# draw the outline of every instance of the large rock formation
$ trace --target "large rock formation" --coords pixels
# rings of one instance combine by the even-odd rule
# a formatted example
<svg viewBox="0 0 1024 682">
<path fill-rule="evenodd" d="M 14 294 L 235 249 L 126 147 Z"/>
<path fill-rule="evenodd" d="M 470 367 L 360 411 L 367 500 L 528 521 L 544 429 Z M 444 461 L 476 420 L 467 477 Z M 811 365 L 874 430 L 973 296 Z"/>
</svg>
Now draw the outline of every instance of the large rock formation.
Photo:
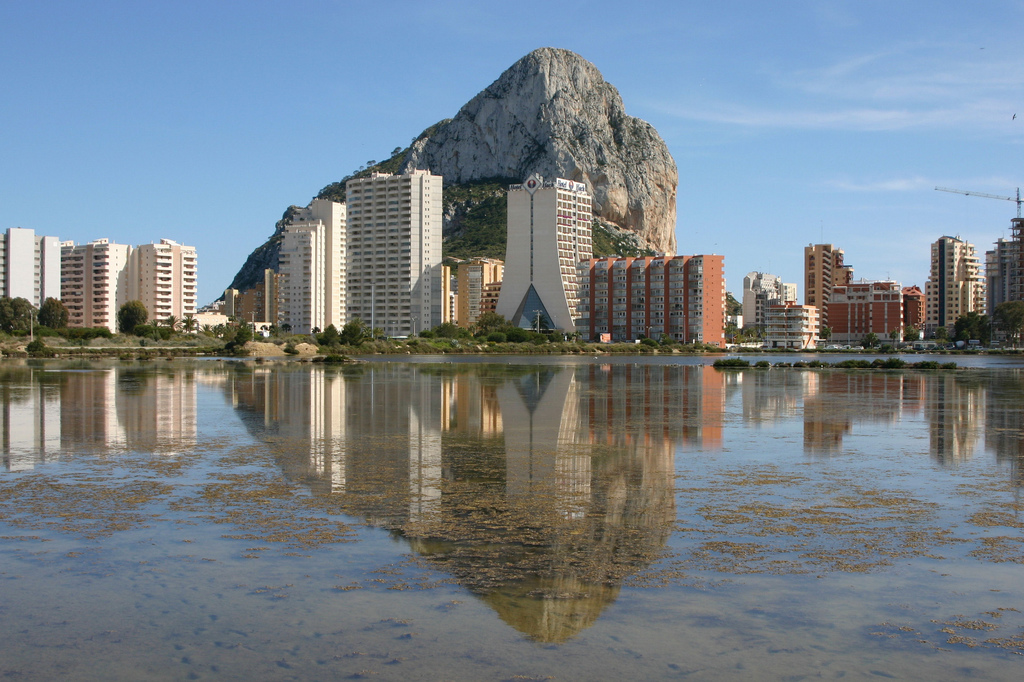
<svg viewBox="0 0 1024 682">
<path fill-rule="evenodd" d="M 549 178 L 562 177 L 585 183 L 594 196 L 595 213 L 617 244 L 675 254 L 677 168 L 664 142 L 650 124 L 627 115 L 619 93 L 590 62 L 567 50 L 541 47 L 519 60 L 459 111 L 456 117 L 429 127 L 407 150 L 396 151 L 392 158 L 356 173 L 357 177 L 374 171 L 403 172 L 423 168 L 444 176 L 446 210 L 444 232 L 446 241 L 464 231 L 469 213 L 483 208 L 477 220 L 493 233 L 504 227 L 504 187 L 535 172 Z M 248 289 L 262 279 L 264 268 L 276 268 L 281 238 L 295 208 L 291 206 L 279 222 L 273 235 L 250 255 L 229 286 L 238 289 Z M 322 189 L 318 197 L 343 202 L 345 178 Z M 499 244 L 489 244 L 492 256 L 503 257 L 503 234 Z"/>
<path fill-rule="evenodd" d="M 418 139 L 408 151 L 401 170 L 426 169 L 444 176 L 446 185 L 490 178 L 524 178 L 535 171 L 546 177 L 563 177 L 585 183 L 595 196 L 595 214 L 607 221 L 637 233 L 654 250 L 675 253 L 677 169 L 665 143 L 650 124 L 627 115 L 619 93 L 592 64 L 569 50 L 542 47 L 519 60 L 459 111 L 455 118 L 436 126 L 429 135 Z"/>
</svg>

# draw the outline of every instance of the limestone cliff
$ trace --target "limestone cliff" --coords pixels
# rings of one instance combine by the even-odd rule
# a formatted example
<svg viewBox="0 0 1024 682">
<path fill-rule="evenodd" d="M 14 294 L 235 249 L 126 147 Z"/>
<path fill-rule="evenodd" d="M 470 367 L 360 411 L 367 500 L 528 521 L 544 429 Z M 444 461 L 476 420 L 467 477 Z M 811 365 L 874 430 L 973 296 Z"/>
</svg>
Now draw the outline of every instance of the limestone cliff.
<svg viewBox="0 0 1024 682">
<path fill-rule="evenodd" d="M 444 176 L 446 185 L 490 178 L 524 178 L 535 171 L 546 177 L 563 177 L 585 183 L 595 196 L 595 213 L 608 222 L 637 233 L 652 249 L 674 253 L 678 169 L 664 142 L 650 123 L 628 116 L 619 93 L 590 62 L 570 51 L 543 47 L 523 57 L 462 108 L 454 118 L 439 125 L 411 145 L 401 170 L 426 169 Z"/>
<path fill-rule="evenodd" d="M 548 178 L 561 177 L 585 183 L 594 196 L 595 216 L 618 247 L 628 243 L 633 251 L 648 249 L 675 254 L 677 168 L 663 140 L 650 124 L 627 115 L 619 93 L 590 62 L 570 51 L 543 47 L 523 57 L 462 108 L 453 119 L 443 120 L 424 131 L 407 150 L 396 149 L 389 159 L 324 187 L 317 197 L 344 202 L 346 180 L 379 171 L 393 173 L 425 168 L 445 177 L 445 254 L 466 257 L 474 254 L 504 258 L 504 188 L 536 172 Z M 245 290 L 261 280 L 264 268 L 275 268 L 283 229 L 290 218 L 290 208 L 269 240 L 251 253 L 230 287 Z"/>
</svg>

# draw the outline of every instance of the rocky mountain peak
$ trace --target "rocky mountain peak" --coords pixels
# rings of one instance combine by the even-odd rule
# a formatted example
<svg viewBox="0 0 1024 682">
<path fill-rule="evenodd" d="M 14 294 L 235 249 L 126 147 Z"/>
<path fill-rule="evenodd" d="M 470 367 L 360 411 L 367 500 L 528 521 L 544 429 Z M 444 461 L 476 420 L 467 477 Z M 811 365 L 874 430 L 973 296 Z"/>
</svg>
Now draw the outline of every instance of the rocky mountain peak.
<svg viewBox="0 0 1024 682">
<path fill-rule="evenodd" d="M 490 178 L 524 178 L 535 172 L 547 177 L 562 177 L 585 183 L 594 196 L 595 215 L 639 235 L 644 242 L 657 251 L 675 252 L 677 168 L 664 142 L 649 123 L 627 115 L 620 94 L 591 63 L 569 50 L 541 47 L 517 61 L 495 81 L 461 108 L 454 118 L 435 127 L 430 134 L 417 140 L 407 153 L 401 170 L 426 169 L 444 176 L 446 185 Z"/>
</svg>

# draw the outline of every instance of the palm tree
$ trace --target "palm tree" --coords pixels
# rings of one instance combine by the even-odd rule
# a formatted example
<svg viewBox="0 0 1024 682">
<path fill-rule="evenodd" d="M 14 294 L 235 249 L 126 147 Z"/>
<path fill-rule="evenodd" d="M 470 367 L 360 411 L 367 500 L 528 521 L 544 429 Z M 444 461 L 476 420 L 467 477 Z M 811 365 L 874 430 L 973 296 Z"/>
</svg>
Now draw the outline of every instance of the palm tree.
<svg viewBox="0 0 1024 682">
<path fill-rule="evenodd" d="M 194 333 L 198 327 L 198 323 L 192 314 L 186 314 L 183 319 L 181 323 L 181 329 L 187 333 Z"/>
<path fill-rule="evenodd" d="M 169 315 L 164 321 L 165 326 L 166 326 L 172 330 L 176 330 L 178 326 L 179 321 L 177 317 L 173 315 Z"/>
</svg>

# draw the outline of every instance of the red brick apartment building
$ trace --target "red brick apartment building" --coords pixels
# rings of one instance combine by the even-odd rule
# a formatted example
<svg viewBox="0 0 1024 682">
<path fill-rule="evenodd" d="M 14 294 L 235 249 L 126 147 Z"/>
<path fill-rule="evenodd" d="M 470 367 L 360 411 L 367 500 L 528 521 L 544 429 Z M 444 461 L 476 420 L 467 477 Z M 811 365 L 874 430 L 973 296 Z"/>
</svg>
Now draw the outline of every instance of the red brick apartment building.
<svg viewBox="0 0 1024 682">
<path fill-rule="evenodd" d="M 659 340 L 664 334 L 677 341 L 688 343 L 697 342 L 724 347 L 725 299 L 724 257 L 720 255 L 670 256 L 649 257 L 597 258 L 579 262 L 577 274 L 580 285 L 577 313 L 577 330 L 585 339 L 600 340 L 605 333 L 613 341 L 630 341 L 647 337 Z"/>
<path fill-rule="evenodd" d="M 894 329 L 898 332 L 901 340 L 904 328 L 904 300 L 903 289 L 895 281 L 861 281 L 833 287 L 828 305 L 828 324 L 832 330 L 831 341 L 849 343 L 861 342 L 868 333 L 875 333 L 881 341 L 887 339 Z"/>
<path fill-rule="evenodd" d="M 902 289 L 903 297 L 903 311 L 904 328 L 909 327 L 913 327 L 919 331 L 923 332 L 926 320 L 926 299 L 925 294 L 920 288 L 916 286 L 905 287 Z"/>
</svg>

